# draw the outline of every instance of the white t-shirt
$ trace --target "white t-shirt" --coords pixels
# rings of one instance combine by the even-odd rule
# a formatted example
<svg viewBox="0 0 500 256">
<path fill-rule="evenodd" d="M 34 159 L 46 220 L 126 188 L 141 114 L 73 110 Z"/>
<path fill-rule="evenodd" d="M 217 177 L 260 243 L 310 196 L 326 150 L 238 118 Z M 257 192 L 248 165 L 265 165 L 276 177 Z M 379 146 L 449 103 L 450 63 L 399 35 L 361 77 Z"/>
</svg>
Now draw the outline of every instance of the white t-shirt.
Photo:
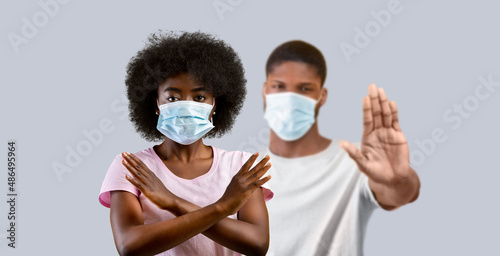
<svg viewBox="0 0 500 256">
<path fill-rule="evenodd" d="M 369 187 L 367 176 L 360 171 L 355 163 L 339 145 L 337 141 L 333 141 L 326 149 L 313 155 L 296 158 L 285 158 L 274 155 L 268 149 L 266 153 L 270 155 L 271 168 L 268 173 L 273 176 L 268 185 L 273 188 L 274 198 L 267 203 L 269 215 L 271 240 L 268 255 L 272 256 L 293 255 L 303 256 L 314 255 L 350 256 L 363 255 L 363 242 L 367 224 L 373 210 L 380 207 Z"/>
</svg>

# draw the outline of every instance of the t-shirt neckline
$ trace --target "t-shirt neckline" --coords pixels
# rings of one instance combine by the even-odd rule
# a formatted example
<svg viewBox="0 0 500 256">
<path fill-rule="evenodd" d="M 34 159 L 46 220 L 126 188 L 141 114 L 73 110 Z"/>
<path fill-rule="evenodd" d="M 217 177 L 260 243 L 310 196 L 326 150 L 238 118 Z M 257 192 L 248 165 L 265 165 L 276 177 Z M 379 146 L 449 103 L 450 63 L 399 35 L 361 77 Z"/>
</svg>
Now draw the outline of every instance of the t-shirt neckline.
<svg viewBox="0 0 500 256">
<path fill-rule="evenodd" d="M 193 179 L 186 179 L 178 176 L 171 171 L 163 162 L 154 149 L 154 146 L 149 148 L 151 154 L 155 159 L 156 161 L 161 167 L 165 172 L 166 174 L 172 178 L 181 182 L 196 182 L 204 179 L 210 176 L 215 170 L 217 166 L 218 162 L 218 150 L 216 147 L 210 146 L 212 149 L 213 155 L 213 159 L 212 164 L 208 172 L 205 173 Z"/>
<path fill-rule="evenodd" d="M 337 145 L 338 144 L 337 140 L 332 139 L 329 145 L 324 149 L 323 150 L 313 154 L 304 156 L 296 157 L 291 157 L 291 158 L 279 156 L 271 152 L 270 148 L 268 146 L 268 153 L 272 160 L 284 161 L 288 162 L 295 161 L 301 161 L 299 162 L 306 161 L 311 161 L 317 159 L 322 159 L 325 155 L 329 154 L 335 150 L 333 150 Z"/>
</svg>

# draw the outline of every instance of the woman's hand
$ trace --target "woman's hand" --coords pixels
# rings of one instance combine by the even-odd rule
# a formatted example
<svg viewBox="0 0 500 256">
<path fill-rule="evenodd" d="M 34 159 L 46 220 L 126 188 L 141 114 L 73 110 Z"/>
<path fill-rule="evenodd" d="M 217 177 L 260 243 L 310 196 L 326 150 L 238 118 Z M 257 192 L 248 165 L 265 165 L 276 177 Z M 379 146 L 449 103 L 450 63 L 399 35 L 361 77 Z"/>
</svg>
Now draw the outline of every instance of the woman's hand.
<svg viewBox="0 0 500 256">
<path fill-rule="evenodd" d="M 161 209 L 172 211 L 175 210 L 176 202 L 179 198 L 168 190 L 160 179 L 136 156 L 125 151 L 122 155 L 124 159 L 122 162 L 124 166 L 128 169 L 132 176 L 126 175 L 126 179 L 140 190 L 147 198 Z"/>
<path fill-rule="evenodd" d="M 251 169 L 250 168 L 258 157 L 258 153 L 254 153 L 241 168 L 237 174 L 235 174 L 222 197 L 217 202 L 222 205 L 223 209 L 231 214 L 236 213 L 248 200 L 255 190 L 271 179 L 271 176 L 267 176 L 261 179 L 261 177 L 271 168 L 271 163 L 268 162 L 270 158 L 267 154 L 256 166 Z"/>
</svg>

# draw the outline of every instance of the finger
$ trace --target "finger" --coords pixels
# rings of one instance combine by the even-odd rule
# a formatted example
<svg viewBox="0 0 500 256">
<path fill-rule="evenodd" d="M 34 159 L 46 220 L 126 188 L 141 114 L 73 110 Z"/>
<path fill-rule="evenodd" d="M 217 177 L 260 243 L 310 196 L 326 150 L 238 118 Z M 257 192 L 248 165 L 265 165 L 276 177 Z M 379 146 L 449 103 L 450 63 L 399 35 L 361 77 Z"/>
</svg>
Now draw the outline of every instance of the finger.
<svg viewBox="0 0 500 256">
<path fill-rule="evenodd" d="M 256 182 L 255 183 L 256 186 L 259 187 L 260 187 L 271 179 L 271 175 L 269 175 L 261 179 Z"/>
<path fill-rule="evenodd" d="M 134 154 L 127 152 L 125 153 L 129 155 L 131 159 L 132 159 L 142 167 L 146 169 L 148 169 L 147 165 L 139 158 Z"/>
<path fill-rule="evenodd" d="M 141 180 L 145 183 L 146 179 L 149 179 L 157 177 L 155 173 L 153 173 L 145 163 L 136 156 L 133 154 L 126 152 L 125 153 L 125 154 L 127 158 L 126 159 L 130 164 L 130 165 L 135 167 L 136 171 L 136 174 L 144 177 L 145 178 Z"/>
<path fill-rule="evenodd" d="M 363 99 L 363 104 L 362 102 L 363 110 L 363 120 L 364 134 L 369 134 L 373 129 L 373 122 L 372 109 L 371 105 L 370 98 L 369 96 L 365 96 Z"/>
<path fill-rule="evenodd" d="M 257 172 L 263 168 L 268 162 L 270 158 L 269 155 L 266 155 L 261 161 L 254 166 L 251 170 L 246 173 L 246 175 L 251 176 L 255 176 Z"/>
<path fill-rule="evenodd" d="M 387 128 L 393 127 L 392 126 L 392 114 L 387 97 L 383 88 L 378 88 L 379 97 L 381 106 L 382 108 L 383 126 Z"/>
<path fill-rule="evenodd" d="M 270 155 L 266 155 L 265 157 L 251 169 L 247 173 L 243 174 L 243 176 L 242 177 L 250 181 L 254 180 L 251 178 L 253 177 L 257 177 L 258 175 L 259 171 L 263 169 L 268 163 L 270 157 L 268 156 Z M 261 176 L 258 177 L 259 179 Z"/>
<path fill-rule="evenodd" d="M 382 126 L 381 108 L 380 104 L 378 91 L 375 84 L 371 84 L 369 87 L 369 94 L 371 103 L 373 119 L 373 129 L 376 129 Z"/>
<path fill-rule="evenodd" d="M 140 172 L 144 175 L 146 175 L 150 174 L 150 171 L 148 167 L 136 156 L 135 155 L 128 152 L 127 152 L 122 153 L 122 154 L 126 160 Z"/>
<path fill-rule="evenodd" d="M 252 176 L 253 177 L 255 177 L 253 178 L 257 180 L 259 179 L 270 169 L 272 165 L 271 163 L 267 163 L 266 165 L 256 171 Z"/>
<path fill-rule="evenodd" d="M 256 153 L 252 154 L 242 167 L 240 169 L 236 175 L 240 175 L 240 174 L 248 172 L 248 171 L 252 165 L 253 165 L 259 154 L 257 151 Z"/>
<path fill-rule="evenodd" d="M 142 172 L 141 174 L 140 169 L 142 169 L 139 164 L 138 164 L 130 158 L 126 157 L 122 162 L 125 166 L 126 163 L 126 167 L 128 166 L 132 171 L 133 172 L 138 175 L 142 175 Z"/>
<path fill-rule="evenodd" d="M 339 144 L 348 154 L 358 165 L 359 168 L 363 170 L 364 170 L 368 159 L 360 152 L 356 146 L 349 142 L 340 140 Z"/>
<path fill-rule="evenodd" d="M 392 114 L 392 126 L 395 130 L 400 131 L 401 131 L 400 125 L 399 122 L 398 113 L 398 109 L 396 103 L 393 101 L 391 101 L 390 104 L 390 106 Z"/>
<path fill-rule="evenodd" d="M 123 160 L 122 163 L 132 175 L 136 180 L 138 180 L 142 181 L 143 178 L 146 178 L 140 173 L 139 173 L 137 169 L 126 160 Z"/>
<path fill-rule="evenodd" d="M 125 176 L 126 178 L 129 182 L 140 190 L 143 191 L 141 190 L 142 188 L 142 183 L 139 182 L 139 181 L 128 175 Z"/>
</svg>

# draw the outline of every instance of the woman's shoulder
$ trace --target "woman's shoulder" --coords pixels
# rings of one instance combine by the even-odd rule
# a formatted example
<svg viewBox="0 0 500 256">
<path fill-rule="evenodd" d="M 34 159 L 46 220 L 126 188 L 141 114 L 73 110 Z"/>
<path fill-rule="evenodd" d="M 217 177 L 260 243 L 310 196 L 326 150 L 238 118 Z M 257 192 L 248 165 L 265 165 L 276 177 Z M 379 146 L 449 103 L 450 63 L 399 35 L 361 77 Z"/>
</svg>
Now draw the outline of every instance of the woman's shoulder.
<svg viewBox="0 0 500 256">
<path fill-rule="evenodd" d="M 241 166 L 249 158 L 252 154 L 248 152 L 237 150 L 227 150 L 219 148 L 212 146 L 214 152 L 214 156 L 217 156 L 219 162 L 230 162 Z"/>
<path fill-rule="evenodd" d="M 154 147 L 150 147 L 137 152 L 129 152 L 133 154 L 141 160 L 143 161 L 148 160 L 154 160 L 157 156 L 156 157 L 156 153 L 153 148 Z M 122 153 L 120 153 L 115 156 L 115 161 L 118 160 L 120 161 L 124 159 L 123 158 Z"/>
<path fill-rule="evenodd" d="M 229 157 L 245 157 L 247 158 L 251 156 L 252 154 L 248 152 L 239 150 L 227 150 L 211 146 L 213 148 L 214 152 L 214 154 L 216 154 L 220 156 Z"/>
</svg>

